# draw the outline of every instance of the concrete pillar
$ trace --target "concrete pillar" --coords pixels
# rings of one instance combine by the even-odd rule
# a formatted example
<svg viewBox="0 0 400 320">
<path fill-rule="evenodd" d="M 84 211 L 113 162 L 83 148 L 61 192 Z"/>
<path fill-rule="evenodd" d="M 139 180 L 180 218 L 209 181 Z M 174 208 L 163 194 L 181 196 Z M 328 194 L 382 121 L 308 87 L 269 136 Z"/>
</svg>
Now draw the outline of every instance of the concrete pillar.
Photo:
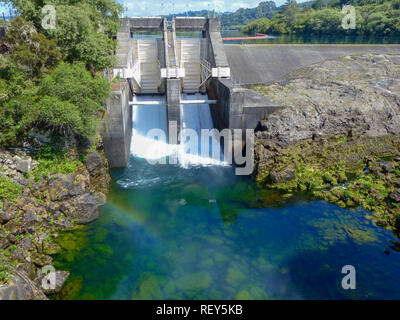
<svg viewBox="0 0 400 320">
<path fill-rule="evenodd" d="M 130 96 L 129 83 L 121 80 L 120 87 L 113 90 L 106 104 L 106 111 L 107 113 L 103 133 L 103 138 L 105 146 L 105 153 L 111 168 L 122 168 L 126 167 L 129 161 L 132 130 L 132 109 L 129 105 Z"/>
<path fill-rule="evenodd" d="M 169 141 L 170 145 L 171 144 L 179 143 L 180 127 L 180 117 L 181 119 L 180 110 L 181 86 L 181 79 L 167 79 L 167 83 L 166 87 L 167 91 L 167 111 L 168 123 L 175 122 L 177 126 L 177 133 L 178 135 L 176 141 Z M 171 131 L 170 134 L 171 137 Z"/>
</svg>

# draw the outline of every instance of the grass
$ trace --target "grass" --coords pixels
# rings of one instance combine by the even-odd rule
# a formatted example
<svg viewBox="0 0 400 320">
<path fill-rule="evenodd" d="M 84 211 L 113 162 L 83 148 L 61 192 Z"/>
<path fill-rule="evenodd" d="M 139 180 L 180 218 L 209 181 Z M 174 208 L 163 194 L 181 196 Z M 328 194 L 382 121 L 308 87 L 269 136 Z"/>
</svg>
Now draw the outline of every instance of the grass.
<svg viewBox="0 0 400 320">
<path fill-rule="evenodd" d="M 33 170 L 33 174 L 38 182 L 41 177 L 47 177 L 58 173 L 65 174 L 73 173 L 77 171 L 83 164 L 79 161 L 63 159 L 56 159 L 52 160 L 44 159 L 38 159 L 39 165 Z"/>
<path fill-rule="evenodd" d="M 0 285 L 6 285 L 10 282 L 11 278 L 11 275 L 14 271 L 14 267 L 11 265 L 7 263 L 5 258 L 0 256 Z"/>
<path fill-rule="evenodd" d="M 3 200 L 10 202 L 15 202 L 22 191 L 23 191 L 23 187 L 15 183 L 9 178 L 2 176 L 0 176 L 0 199 Z"/>
<path fill-rule="evenodd" d="M 38 166 L 32 171 L 33 177 L 34 175 L 36 181 L 38 181 L 43 177 L 48 177 L 55 174 L 68 174 L 73 173 L 77 171 L 83 167 L 82 161 L 69 159 L 66 154 L 54 148 L 54 147 L 49 146 L 43 148 L 39 153 L 37 158 Z"/>
</svg>

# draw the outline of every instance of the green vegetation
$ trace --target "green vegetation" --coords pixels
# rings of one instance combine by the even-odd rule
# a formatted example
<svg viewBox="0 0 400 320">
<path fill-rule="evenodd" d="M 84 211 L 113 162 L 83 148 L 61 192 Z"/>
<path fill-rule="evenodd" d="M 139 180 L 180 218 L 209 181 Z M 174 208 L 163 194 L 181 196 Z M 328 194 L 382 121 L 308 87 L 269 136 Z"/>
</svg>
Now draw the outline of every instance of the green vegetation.
<svg viewBox="0 0 400 320">
<path fill-rule="evenodd" d="M 14 271 L 14 267 L 11 265 L 7 263 L 5 258 L 0 256 L 0 284 L 7 284 L 9 283 L 11 279 L 10 277 L 11 275 Z"/>
<path fill-rule="evenodd" d="M 389 226 L 400 232 L 400 205 L 390 199 L 390 195 L 400 183 L 400 172 L 397 162 L 392 160 L 400 154 L 391 154 L 391 150 L 399 150 L 400 142 L 400 137 L 387 136 L 379 138 L 349 137 L 332 138 L 319 141 L 298 142 L 272 157 L 269 163 L 265 163 L 258 170 L 257 182 L 260 187 L 273 188 L 283 192 L 308 191 L 318 198 L 338 205 L 343 208 L 349 208 L 361 206 L 365 209 L 374 213 L 382 226 Z"/>
<path fill-rule="evenodd" d="M 227 28 L 235 28 L 239 26 L 244 26 L 250 23 L 252 20 L 262 18 L 272 18 L 277 12 L 277 8 L 274 1 L 266 1 L 261 3 L 255 8 L 242 8 L 233 13 L 226 13 L 221 16 L 221 23 L 222 27 Z"/>
<path fill-rule="evenodd" d="M 41 25 L 43 1 L 27 0 L 8 1 L 19 11 L 20 16 L 13 20 L 4 41 L 9 51 L 0 57 L 0 146 L 18 146 L 29 140 L 32 129 L 67 139 L 76 138 L 81 142 L 96 136 L 100 120 L 104 113 L 103 103 L 110 93 L 109 81 L 96 74 L 102 69 L 113 65 L 115 43 L 114 39 L 119 23 L 118 15 L 122 12 L 122 8 L 115 0 L 102 0 L 72 1 L 62 0 L 46 1 L 46 4 L 54 5 L 57 13 L 57 24 L 55 30 L 44 30 Z M 44 168 L 50 165 L 43 163 Z"/>
<path fill-rule="evenodd" d="M 243 30 L 246 33 L 260 32 L 270 34 L 309 34 L 318 35 L 323 34 L 366 35 L 393 36 L 400 35 L 400 1 L 374 0 L 332 0 L 328 3 L 322 0 L 317 0 L 312 3 L 311 7 L 301 7 L 293 0 L 288 0 L 284 6 L 280 8 L 279 12 L 271 18 L 264 17 L 256 20 L 248 24 Z M 343 5 L 354 5 L 356 8 L 356 29 L 343 30 L 342 25 L 342 20 L 345 15 L 341 12 Z"/>
<path fill-rule="evenodd" d="M 52 159 L 40 158 L 38 160 L 38 166 L 32 172 L 34 176 L 36 181 L 39 181 L 43 177 L 48 177 L 52 175 L 60 173 L 63 174 L 75 173 L 76 172 L 83 168 L 82 162 L 78 160 L 74 160 L 70 159 L 65 155 L 58 157 L 53 157 Z"/>
<path fill-rule="evenodd" d="M 0 175 L 0 200 L 5 200 L 9 202 L 14 202 L 23 190 L 22 186 L 13 182 L 12 181 L 11 179 L 4 177 Z M 0 209 L 1 211 L 1 206 Z"/>
<path fill-rule="evenodd" d="M 97 70 L 101 70 L 113 64 L 113 51 L 116 44 L 113 38 L 116 34 L 119 24 L 119 16 L 123 11 L 122 7 L 116 0 L 86 0 L 82 1 L 70 0 L 52 0 L 48 1 L 28 0 L 8 0 L 14 6 L 25 20 L 32 22 L 38 31 L 42 33 L 49 39 L 55 39 L 62 52 L 65 61 L 71 62 L 80 61 L 85 63 L 89 70 L 93 71 Z M 55 7 L 57 15 L 57 24 L 55 29 L 43 30 L 41 23 L 44 16 L 41 11 L 44 4 L 51 5 Z"/>
<path fill-rule="evenodd" d="M 41 79 L 36 81 L 30 79 L 28 73 L 12 62 L 3 60 L 0 66 L 0 84 L 4 89 L 3 97 L 0 101 L 0 145 L 16 145 L 29 138 L 29 132 L 34 128 L 65 137 L 75 135 L 85 138 L 90 138 L 97 132 L 97 128 L 103 109 L 101 104 L 109 94 L 109 85 L 108 81 L 97 76 L 92 77 L 82 64 L 75 64 L 61 63 Z"/>
</svg>

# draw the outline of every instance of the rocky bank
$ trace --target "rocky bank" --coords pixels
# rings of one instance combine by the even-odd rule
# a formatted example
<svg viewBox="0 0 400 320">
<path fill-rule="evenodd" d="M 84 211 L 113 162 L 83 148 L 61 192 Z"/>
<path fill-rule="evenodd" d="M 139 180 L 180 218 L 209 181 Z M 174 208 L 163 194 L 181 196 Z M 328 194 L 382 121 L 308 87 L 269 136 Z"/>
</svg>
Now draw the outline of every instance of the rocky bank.
<svg viewBox="0 0 400 320">
<path fill-rule="evenodd" d="M 287 107 L 272 114 L 266 119 L 260 122 L 256 136 L 255 156 L 256 160 L 256 178 L 259 186 L 278 189 L 287 194 L 299 190 L 309 190 L 317 197 L 345 207 L 362 206 L 375 214 L 377 224 L 390 228 L 398 232 L 400 225 L 400 61 L 400 55 L 383 55 L 365 54 L 345 57 L 323 62 L 297 71 L 270 85 L 253 88 L 267 95 L 276 103 Z"/>
<path fill-rule="evenodd" d="M 87 154 L 83 165 L 73 173 L 67 174 L 56 174 L 39 178 L 33 174 L 39 163 L 24 152 L 13 152 L 0 150 L 0 299 L 46 299 L 46 295 L 57 293 L 61 288 L 70 274 L 65 271 L 56 271 L 52 269 L 52 256 L 63 249 L 57 242 L 60 233 L 65 231 L 72 230 L 76 225 L 89 223 L 98 217 L 98 207 L 105 203 L 110 180 L 107 164 L 101 152 L 91 149 Z M 50 286 L 54 278 L 56 286 Z"/>
</svg>

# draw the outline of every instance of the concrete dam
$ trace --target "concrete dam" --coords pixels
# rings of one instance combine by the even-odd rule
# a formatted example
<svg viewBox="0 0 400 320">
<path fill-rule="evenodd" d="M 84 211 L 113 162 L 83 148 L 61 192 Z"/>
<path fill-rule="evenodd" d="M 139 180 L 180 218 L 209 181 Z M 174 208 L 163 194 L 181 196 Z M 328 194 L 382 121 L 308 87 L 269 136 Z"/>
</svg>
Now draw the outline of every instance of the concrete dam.
<svg viewBox="0 0 400 320">
<path fill-rule="evenodd" d="M 168 155 L 177 150 L 177 145 L 182 144 L 181 153 L 188 153 L 184 140 L 180 142 L 179 131 L 190 128 L 199 133 L 201 129 L 255 129 L 260 121 L 266 118 L 269 114 L 282 107 L 274 103 L 266 96 L 250 89 L 251 85 L 265 84 L 275 81 L 289 73 L 306 66 L 347 55 L 367 53 L 400 53 L 400 45 L 224 45 L 222 40 L 219 20 L 210 18 L 175 18 L 171 21 L 158 17 L 154 18 L 124 18 L 117 35 L 118 45 L 116 52 L 117 63 L 112 71 L 112 93 L 106 104 L 106 116 L 103 136 L 106 154 L 111 168 L 126 167 L 131 154 L 144 156 L 142 150 L 150 143 L 144 138 L 148 131 L 155 128 L 160 129 L 169 137 L 167 145 L 153 144 L 153 148 L 145 154 L 147 158 L 155 158 L 161 155 Z M 193 161 L 202 163 L 204 159 L 193 156 L 179 157 L 182 162 Z M 152 35 L 133 38 L 133 34 L 142 31 Z M 232 140 L 233 145 L 243 145 L 243 137 Z M 171 128 L 175 128 L 178 136 L 173 136 Z M 162 34 L 158 38 L 155 33 Z"/>
</svg>

